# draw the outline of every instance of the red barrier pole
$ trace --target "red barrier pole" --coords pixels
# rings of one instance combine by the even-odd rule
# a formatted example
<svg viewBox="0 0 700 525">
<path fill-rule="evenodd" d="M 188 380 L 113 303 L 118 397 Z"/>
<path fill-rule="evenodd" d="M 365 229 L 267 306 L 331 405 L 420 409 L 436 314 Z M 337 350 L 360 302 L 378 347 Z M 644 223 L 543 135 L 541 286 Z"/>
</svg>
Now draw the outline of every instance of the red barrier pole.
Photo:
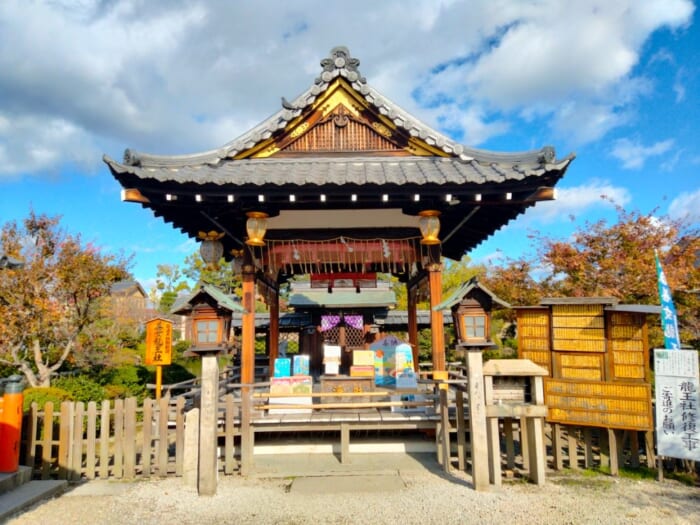
<svg viewBox="0 0 700 525">
<path fill-rule="evenodd" d="M 23 410 L 23 393 L 24 387 L 22 376 L 15 375 L 8 378 L 5 383 L 5 391 L 3 395 L 3 408 L 0 423 L 0 473 L 13 473 L 17 471 L 19 466 L 19 456 Z"/>
</svg>

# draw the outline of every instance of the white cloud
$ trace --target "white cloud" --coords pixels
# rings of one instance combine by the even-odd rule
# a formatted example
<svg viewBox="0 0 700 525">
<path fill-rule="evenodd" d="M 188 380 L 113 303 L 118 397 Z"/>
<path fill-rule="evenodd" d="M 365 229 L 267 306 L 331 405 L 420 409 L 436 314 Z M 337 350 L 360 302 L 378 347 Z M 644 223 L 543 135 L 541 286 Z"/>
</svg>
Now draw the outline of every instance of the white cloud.
<svg viewBox="0 0 700 525">
<path fill-rule="evenodd" d="M 673 199 L 669 206 L 668 211 L 670 217 L 674 219 L 683 219 L 698 223 L 700 223 L 700 189 L 693 192 L 686 192 L 682 193 Z"/>
<path fill-rule="evenodd" d="M 112 1 L 85 0 L 41 2 L 6 0 L 0 3 L 0 174 L 34 172 L 55 167 L 73 155 L 99 163 L 101 150 L 118 158 L 125 146 L 155 153 L 183 153 L 213 148 L 229 141 L 277 109 L 281 95 L 290 99 L 309 87 L 320 71 L 319 62 L 334 45 L 347 45 L 353 55 L 363 60 L 359 68 L 372 85 L 407 110 L 443 127 L 473 145 L 513 129 L 519 119 L 540 119 L 538 125 L 550 127 L 571 141 L 584 143 L 602 136 L 609 130 L 626 122 L 636 102 L 651 89 L 640 72 L 634 70 L 645 42 L 659 28 L 677 28 L 689 23 L 694 8 L 690 0 L 542 1 L 533 3 L 516 0 L 416 0 L 408 6 L 403 0 L 359 0 L 322 9 L 313 0 L 266 0 L 264 9 L 252 2 L 226 2 L 222 0 Z"/>
<path fill-rule="evenodd" d="M 624 169 L 638 169 L 643 167 L 646 161 L 650 158 L 662 155 L 670 151 L 674 146 L 674 139 L 669 139 L 657 142 L 649 146 L 645 146 L 636 141 L 625 138 L 616 140 L 611 151 L 611 155 L 621 161 Z"/>
<path fill-rule="evenodd" d="M 631 201 L 630 192 L 625 188 L 616 186 L 607 181 L 594 179 L 583 185 L 572 187 L 557 187 L 557 200 L 540 202 L 526 212 L 520 225 L 529 226 L 537 223 L 542 224 L 561 223 L 567 217 L 578 217 L 596 210 L 609 210 L 619 206 L 623 207 Z"/>
</svg>

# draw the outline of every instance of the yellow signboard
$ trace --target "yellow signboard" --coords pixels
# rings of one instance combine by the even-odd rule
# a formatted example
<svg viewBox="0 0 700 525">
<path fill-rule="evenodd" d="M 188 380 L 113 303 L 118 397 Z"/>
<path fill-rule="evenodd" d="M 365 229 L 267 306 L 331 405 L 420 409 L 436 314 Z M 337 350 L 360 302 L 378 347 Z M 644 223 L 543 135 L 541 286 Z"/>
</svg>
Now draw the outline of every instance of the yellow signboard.
<svg viewBox="0 0 700 525">
<path fill-rule="evenodd" d="M 172 360 L 172 322 L 164 319 L 156 318 L 147 322 L 146 327 L 146 348 L 145 365 L 170 365 Z"/>
</svg>

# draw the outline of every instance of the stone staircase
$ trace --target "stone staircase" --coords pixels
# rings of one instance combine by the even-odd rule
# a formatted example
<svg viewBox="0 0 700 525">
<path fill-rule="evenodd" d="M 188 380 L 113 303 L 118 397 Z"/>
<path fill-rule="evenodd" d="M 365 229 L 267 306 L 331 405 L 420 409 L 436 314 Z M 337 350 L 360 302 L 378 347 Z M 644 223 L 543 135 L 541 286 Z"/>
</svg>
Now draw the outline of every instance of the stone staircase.
<svg viewBox="0 0 700 525">
<path fill-rule="evenodd" d="M 69 486 L 66 480 L 47 480 L 41 481 L 33 480 L 30 467 L 20 466 L 17 472 L 8 474 L 0 474 L 0 523 L 4 523 L 11 516 L 36 503 L 62 493 Z"/>
</svg>

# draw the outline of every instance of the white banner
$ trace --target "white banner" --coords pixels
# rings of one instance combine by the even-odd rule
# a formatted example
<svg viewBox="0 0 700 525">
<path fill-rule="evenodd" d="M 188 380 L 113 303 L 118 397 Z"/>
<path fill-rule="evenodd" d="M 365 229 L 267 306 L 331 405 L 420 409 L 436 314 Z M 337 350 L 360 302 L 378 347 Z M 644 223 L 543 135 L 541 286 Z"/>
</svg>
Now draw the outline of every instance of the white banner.
<svg viewBox="0 0 700 525">
<path fill-rule="evenodd" d="M 680 350 L 654 349 L 655 368 L 656 430 L 658 455 L 670 457 L 700 461 L 700 386 L 698 366 L 698 352 L 694 350 Z"/>
</svg>

